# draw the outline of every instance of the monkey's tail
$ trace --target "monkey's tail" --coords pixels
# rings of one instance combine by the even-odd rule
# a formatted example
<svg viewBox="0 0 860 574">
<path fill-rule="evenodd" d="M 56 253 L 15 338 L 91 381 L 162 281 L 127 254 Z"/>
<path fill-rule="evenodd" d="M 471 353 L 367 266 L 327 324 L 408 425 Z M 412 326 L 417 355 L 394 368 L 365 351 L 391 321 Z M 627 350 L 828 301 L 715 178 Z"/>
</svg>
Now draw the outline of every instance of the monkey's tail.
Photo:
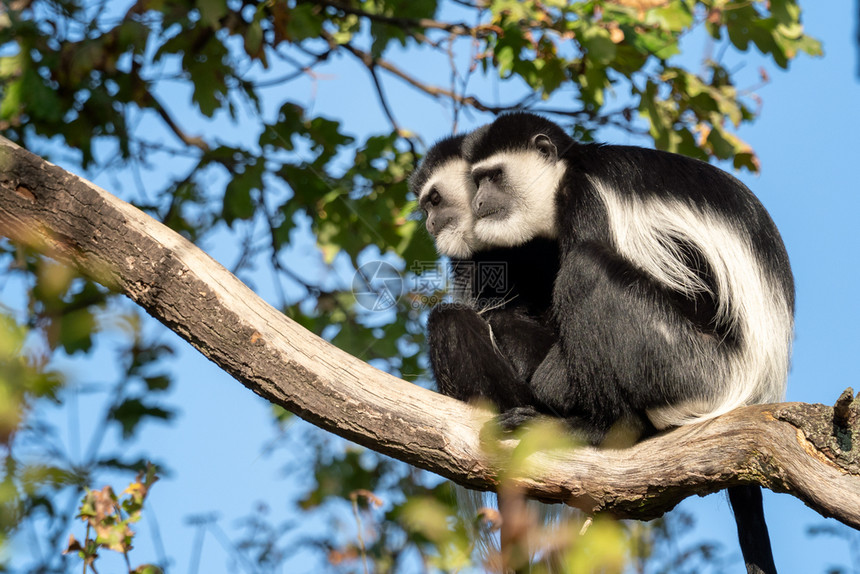
<svg viewBox="0 0 860 574">
<path fill-rule="evenodd" d="M 733 487 L 728 489 L 729 500 L 733 511 L 737 526 L 740 545 L 748 574 L 777 574 L 772 552 L 770 540 L 764 514 L 761 488 L 755 485 Z"/>
</svg>

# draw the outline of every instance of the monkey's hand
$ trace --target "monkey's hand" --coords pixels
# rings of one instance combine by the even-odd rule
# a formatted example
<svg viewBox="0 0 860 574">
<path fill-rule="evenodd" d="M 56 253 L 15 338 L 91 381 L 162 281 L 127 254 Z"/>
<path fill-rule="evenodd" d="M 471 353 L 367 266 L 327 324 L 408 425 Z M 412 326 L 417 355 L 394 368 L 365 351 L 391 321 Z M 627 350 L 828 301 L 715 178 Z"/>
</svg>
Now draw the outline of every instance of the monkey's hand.
<svg viewBox="0 0 860 574">
<path fill-rule="evenodd" d="M 522 407 L 515 407 L 501 413 L 495 417 L 494 422 L 504 433 L 509 433 L 528 423 L 540 414 L 533 406 L 524 406 Z"/>
</svg>

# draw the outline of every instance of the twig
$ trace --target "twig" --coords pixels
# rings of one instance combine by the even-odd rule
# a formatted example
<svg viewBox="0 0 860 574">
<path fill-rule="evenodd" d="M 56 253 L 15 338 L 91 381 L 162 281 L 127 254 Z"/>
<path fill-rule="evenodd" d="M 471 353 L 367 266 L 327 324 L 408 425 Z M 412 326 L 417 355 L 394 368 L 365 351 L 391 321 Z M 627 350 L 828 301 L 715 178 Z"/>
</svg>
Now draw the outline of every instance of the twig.
<svg viewBox="0 0 860 574">
<path fill-rule="evenodd" d="M 156 97 L 150 92 L 148 92 L 148 100 L 152 103 L 152 107 L 180 140 L 187 145 L 198 148 L 205 153 L 210 151 L 209 145 L 199 136 L 190 136 L 183 131 L 176 123 Z"/>
<path fill-rule="evenodd" d="M 369 53 L 359 49 L 349 44 L 337 44 L 328 33 L 323 32 L 322 36 L 329 41 L 331 48 L 342 46 L 365 63 L 367 67 L 377 66 L 386 70 L 418 89 L 435 98 L 446 97 L 462 105 L 469 106 L 478 110 L 497 114 L 519 108 L 515 105 L 511 106 L 491 106 L 484 103 L 473 96 L 461 96 L 449 90 L 436 86 L 426 84 L 418 80 L 391 63 L 381 58 L 375 58 Z"/>
<path fill-rule="evenodd" d="M 359 543 L 359 547 L 361 552 L 364 574 L 369 574 L 367 562 L 366 549 L 362 533 L 362 525 L 357 502 L 357 497 L 355 493 L 352 493 L 351 497 L 352 501 L 352 507 L 357 526 L 357 538 Z"/>
</svg>

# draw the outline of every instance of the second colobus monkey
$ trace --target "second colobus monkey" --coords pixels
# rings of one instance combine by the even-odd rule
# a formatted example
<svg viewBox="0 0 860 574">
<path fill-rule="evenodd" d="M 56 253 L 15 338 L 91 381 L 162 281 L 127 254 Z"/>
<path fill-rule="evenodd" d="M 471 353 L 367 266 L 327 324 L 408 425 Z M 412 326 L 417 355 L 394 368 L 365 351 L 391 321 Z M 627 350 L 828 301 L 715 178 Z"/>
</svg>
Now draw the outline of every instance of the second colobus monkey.
<svg viewBox="0 0 860 574">
<path fill-rule="evenodd" d="M 552 239 L 538 238 L 515 247 L 490 248 L 481 244 L 474 236 L 474 218 L 471 207 L 475 192 L 468 164 L 460 153 L 465 136 L 454 136 L 439 141 L 430 149 L 409 181 L 411 191 L 416 195 L 420 209 L 424 212 L 427 230 L 434 239 L 438 253 L 451 259 L 454 302 L 435 305 L 428 317 L 429 358 L 439 392 L 460 400 L 486 399 L 503 411 L 532 408 L 537 401 L 528 382 L 558 337 L 550 326 L 549 310 L 553 285 L 559 269 L 558 243 Z M 461 511 L 470 525 L 481 509 L 491 503 L 481 493 L 457 487 L 455 491 Z M 547 525 L 560 521 L 563 510 L 557 507 L 550 509 L 531 500 L 530 505 Z M 475 533 L 475 544 L 485 556 L 494 545 L 491 536 Z"/>
<path fill-rule="evenodd" d="M 430 360 L 440 393 L 465 401 L 477 398 L 487 399 L 504 411 L 520 407 L 531 407 L 536 403 L 528 381 L 556 339 L 556 335 L 548 325 L 552 286 L 558 272 L 558 243 L 552 239 L 538 238 L 513 248 L 483 246 L 474 236 L 474 219 L 471 206 L 475 191 L 468 165 L 460 154 L 465 135 L 440 140 L 426 154 L 419 169 L 410 177 L 410 186 L 426 216 L 425 224 L 440 254 L 451 258 L 455 303 L 437 305 L 428 318 Z M 452 361 L 455 356 L 469 358 L 463 361 Z"/>
</svg>

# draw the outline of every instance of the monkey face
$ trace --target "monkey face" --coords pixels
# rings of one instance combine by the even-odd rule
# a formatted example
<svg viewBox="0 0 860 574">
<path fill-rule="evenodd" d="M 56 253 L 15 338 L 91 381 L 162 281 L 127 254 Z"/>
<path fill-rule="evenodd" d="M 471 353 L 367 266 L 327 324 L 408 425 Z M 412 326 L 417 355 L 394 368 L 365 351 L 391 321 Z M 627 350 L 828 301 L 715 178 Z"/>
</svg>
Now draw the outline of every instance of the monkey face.
<svg viewBox="0 0 860 574">
<path fill-rule="evenodd" d="M 555 209 L 555 195 L 564 177 L 566 165 L 557 155 L 556 147 L 546 135 L 539 134 L 531 138 L 523 149 L 497 152 L 473 165 L 471 171 L 471 177 L 476 189 L 470 206 L 475 219 L 474 234 L 479 243 L 489 246 L 511 247 L 522 244 L 536 237 L 554 238 L 556 234 Z"/>
<path fill-rule="evenodd" d="M 468 164 L 461 158 L 455 157 L 446 161 L 434 169 L 432 173 L 417 193 L 419 206 L 426 216 L 425 223 L 427 230 L 434 239 L 437 251 L 441 254 L 456 258 L 469 258 L 477 247 L 473 230 L 474 220 L 470 204 L 474 191 L 469 174 Z"/>
</svg>

